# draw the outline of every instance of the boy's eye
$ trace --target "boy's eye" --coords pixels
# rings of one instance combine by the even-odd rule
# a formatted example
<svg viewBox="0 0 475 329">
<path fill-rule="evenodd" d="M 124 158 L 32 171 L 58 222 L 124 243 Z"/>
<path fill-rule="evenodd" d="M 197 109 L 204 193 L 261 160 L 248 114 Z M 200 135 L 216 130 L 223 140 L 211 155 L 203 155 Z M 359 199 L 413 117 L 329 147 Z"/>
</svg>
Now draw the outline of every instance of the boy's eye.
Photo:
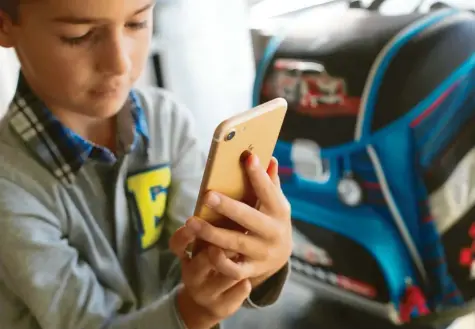
<svg viewBox="0 0 475 329">
<path fill-rule="evenodd" d="M 79 45 L 88 41 L 90 40 L 94 33 L 93 29 L 87 33 L 81 36 L 77 37 L 61 37 L 61 41 L 67 44 L 72 46 Z M 144 21 L 140 22 L 131 22 L 126 24 L 126 27 L 133 30 L 138 30 L 142 29 L 147 28 L 148 24 L 148 21 Z"/>
<path fill-rule="evenodd" d="M 143 21 L 141 22 L 131 22 L 126 24 L 126 27 L 136 30 L 146 28 L 148 24 L 148 22 L 147 21 Z"/>
<path fill-rule="evenodd" d="M 81 36 L 77 37 L 61 37 L 61 41 L 69 45 L 78 45 L 82 43 L 87 41 L 92 35 L 92 32 L 94 31 L 89 31 L 89 32 Z"/>
</svg>

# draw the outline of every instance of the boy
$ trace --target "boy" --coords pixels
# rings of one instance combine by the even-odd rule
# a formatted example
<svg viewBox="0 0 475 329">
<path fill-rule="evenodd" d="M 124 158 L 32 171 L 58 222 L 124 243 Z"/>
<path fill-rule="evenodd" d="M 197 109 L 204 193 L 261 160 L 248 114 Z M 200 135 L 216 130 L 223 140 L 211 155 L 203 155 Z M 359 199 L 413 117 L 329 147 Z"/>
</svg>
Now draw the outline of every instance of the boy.
<svg viewBox="0 0 475 329">
<path fill-rule="evenodd" d="M 275 301 L 287 276 L 291 242 L 290 208 L 280 189 L 275 160 L 265 171 L 252 154 L 247 160 L 246 167 L 261 205 L 257 210 L 213 192 L 206 196 L 207 204 L 248 229 L 246 233 L 215 228 L 197 218 L 187 218 L 192 213 L 205 161 L 195 138 L 190 114 L 167 93 L 158 89 L 130 90 L 146 62 L 151 32 L 153 2 L 149 0 L 0 0 L 0 46 L 14 48 L 21 63 L 21 75 L 15 97 L 6 116 L 0 124 L 0 291 L 0 328 L 19 329 L 122 328 L 209 329 L 236 312 L 242 304 L 255 307 L 269 305 Z M 186 256 L 186 246 L 195 239 L 206 240 L 211 246 L 191 259 Z M 181 267 L 173 266 L 177 258 Z"/>
</svg>

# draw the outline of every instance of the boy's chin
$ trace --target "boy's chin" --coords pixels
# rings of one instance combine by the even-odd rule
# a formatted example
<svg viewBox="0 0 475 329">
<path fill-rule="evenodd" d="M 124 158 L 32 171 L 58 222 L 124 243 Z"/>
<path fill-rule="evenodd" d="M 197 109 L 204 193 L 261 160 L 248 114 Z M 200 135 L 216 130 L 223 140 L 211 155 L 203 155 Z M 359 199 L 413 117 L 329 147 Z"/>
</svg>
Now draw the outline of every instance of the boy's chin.
<svg viewBox="0 0 475 329">
<path fill-rule="evenodd" d="M 89 105 L 84 109 L 84 113 L 87 113 L 89 116 L 97 118 L 106 119 L 111 117 L 117 114 L 123 107 L 128 98 L 128 94 L 127 94 L 120 97 L 108 98 L 107 97 L 103 98 L 98 98 L 92 99 L 88 101 Z"/>
</svg>

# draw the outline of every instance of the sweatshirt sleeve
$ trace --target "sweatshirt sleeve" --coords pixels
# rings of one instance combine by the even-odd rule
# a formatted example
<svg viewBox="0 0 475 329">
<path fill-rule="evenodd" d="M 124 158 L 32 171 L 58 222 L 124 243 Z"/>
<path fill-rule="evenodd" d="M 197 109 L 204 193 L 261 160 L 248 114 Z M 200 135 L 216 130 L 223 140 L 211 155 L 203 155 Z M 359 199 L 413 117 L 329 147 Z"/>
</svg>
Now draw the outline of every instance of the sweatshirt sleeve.
<svg viewBox="0 0 475 329">
<path fill-rule="evenodd" d="M 0 281 L 18 296 L 42 329 L 76 329 L 80 328 L 97 329 L 186 329 L 181 322 L 175 306 L 176 289 L 147 307 L 134 312 L 128 311 L 124 301 L 113 291 L 102 285 L 90 267 L 81 257 L 77 250 L 68 243 L 67 237 L 63 234 L 59 219 L 36 198 L 22 188 L 8 180 L 0 179 Z"/>
</svg>

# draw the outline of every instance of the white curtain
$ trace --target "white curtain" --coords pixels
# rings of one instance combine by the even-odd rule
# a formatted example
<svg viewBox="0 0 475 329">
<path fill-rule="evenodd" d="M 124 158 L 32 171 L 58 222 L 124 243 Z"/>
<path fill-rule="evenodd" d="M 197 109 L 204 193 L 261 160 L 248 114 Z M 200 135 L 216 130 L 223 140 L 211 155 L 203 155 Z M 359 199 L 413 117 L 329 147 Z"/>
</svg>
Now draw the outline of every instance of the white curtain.
<svg viewBox="0 0 475 329">
<path fill-rule="evenodd" d="M 221 121 L 232 115 L 250 108 L 253 82 L 255 71 L 249 20 L 249 9 L 246 0 L 162 0 L 158 2 L 156 19 L 158 36 L 157 50 L 161 56 L 165 87 L 173 92 L 194 114 L 204 148 L 208 148 L 215 128 Z"/>
<path fill-rule="evenodd" d="M 18 78 L 19 70 L 19 63 L 17 59 L 16 55 L 12 49 L 8 49 L 0 47 L 0 117 L 2 117 L 6 111 L 8 105 L 12 98 L 14 94 Z"/>
</svg>

